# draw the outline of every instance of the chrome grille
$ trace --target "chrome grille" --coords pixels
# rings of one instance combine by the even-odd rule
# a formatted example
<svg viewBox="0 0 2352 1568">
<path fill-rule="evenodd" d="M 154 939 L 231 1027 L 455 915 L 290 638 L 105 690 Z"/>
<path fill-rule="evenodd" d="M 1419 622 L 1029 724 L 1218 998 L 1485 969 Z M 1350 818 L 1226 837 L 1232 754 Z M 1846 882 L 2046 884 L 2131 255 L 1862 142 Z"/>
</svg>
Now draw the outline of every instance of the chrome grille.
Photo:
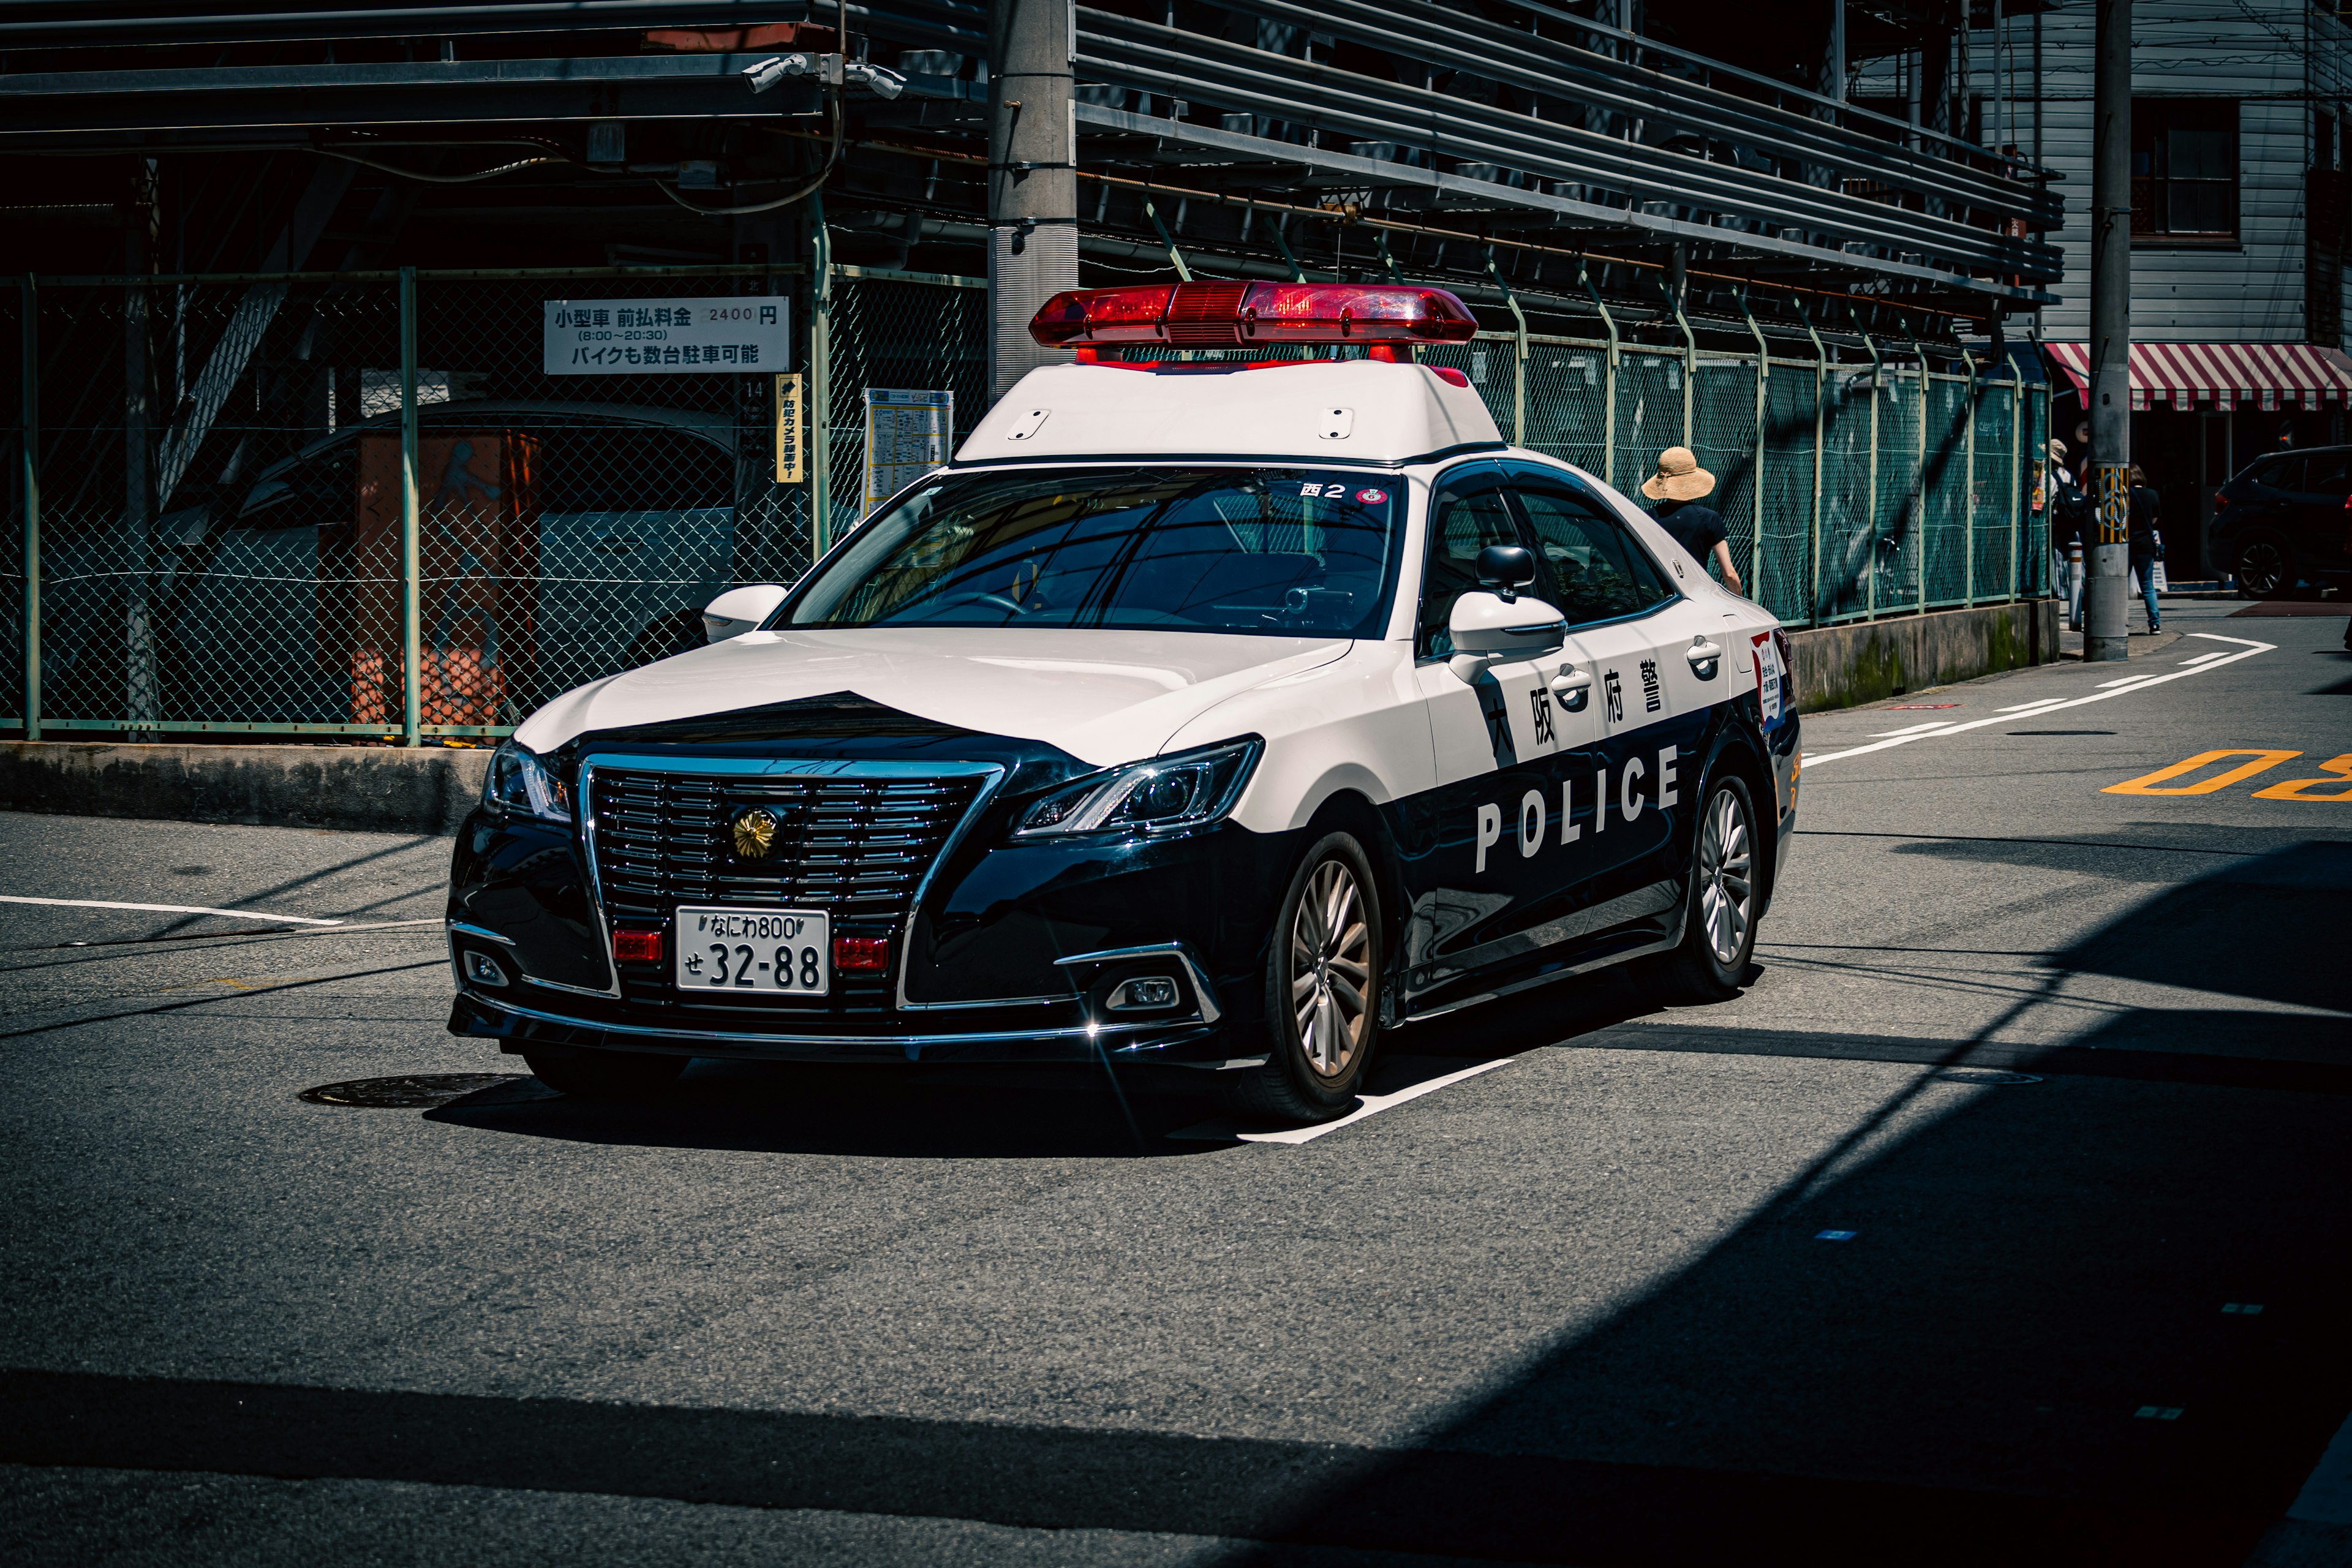
<svg viewBox="0 0 2352 1568">
<path fill-rule="evenodd" d="M 898 921 L 908 912 L 915 889 L 981 788 L 980 777 L 739 777 L 600 768 L 594 773 L 589 805 L 595 817 L 597 869 L 608 914 L 616 919 L 666 919 L 680 902 L 824 908 L 840 922 Z M 769 854 L 755 861 L 737 857 L 730 826 L 737 812 L 752 805 L 766 807 L 778 820 Z"/>
</svg>

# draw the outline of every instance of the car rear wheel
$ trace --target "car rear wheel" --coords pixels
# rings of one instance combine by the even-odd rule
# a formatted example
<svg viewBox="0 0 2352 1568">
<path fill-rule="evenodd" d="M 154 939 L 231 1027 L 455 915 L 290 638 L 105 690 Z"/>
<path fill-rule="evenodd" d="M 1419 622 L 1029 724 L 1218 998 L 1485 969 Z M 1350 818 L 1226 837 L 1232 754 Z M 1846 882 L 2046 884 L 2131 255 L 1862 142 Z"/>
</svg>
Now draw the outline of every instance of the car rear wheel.
<svg viewBox="0 0 2352 1568">
<path fill-rule="evenodd" d="M 1279 908 L 1269 944 L 1265 997 L 1269 1060 L 1235 1084 L 1235 1109 L 1246 1116 L 1296 1122 L 1327 1120 L 1352 1105 L 1376 1043 L 1382 957 L 1381 913 L 1369 858 L 1354 837 L 1336 832 L 1318 840 L 1302 858 Z"/>
<path fill-rule="evenodd" d="M 569 1097 L 600 1100 L 642 1100 L 656 1098 L 673 1084 L 686 1068 L 688 1057 L 653 1053 L 581 1051 L 543 1048 L 524 1053 L 525 1062 L 544 1084 Z"/>
<path fill-rule="evenodd" d="M 1710 780 L 1697 827 L 1682 941 L 1675 950 L 1653 962 L 1652 984 L 1665 1001 L 1715 1003 L 1738 996 L 1752 958 L 1756 927 L 1759 844 L 1751 799 L 1743 780 L 1725 773 Z"/>
<path fill-rule="evenodd" d="M 2284 544 L 2274 535 L 2254 534 L 2242 542 L 2235 570 L 2239 591 L 2243 597 L 2259 599 L 2277 596 L 2292 585 L 2291 562 Z"/>
</svg>

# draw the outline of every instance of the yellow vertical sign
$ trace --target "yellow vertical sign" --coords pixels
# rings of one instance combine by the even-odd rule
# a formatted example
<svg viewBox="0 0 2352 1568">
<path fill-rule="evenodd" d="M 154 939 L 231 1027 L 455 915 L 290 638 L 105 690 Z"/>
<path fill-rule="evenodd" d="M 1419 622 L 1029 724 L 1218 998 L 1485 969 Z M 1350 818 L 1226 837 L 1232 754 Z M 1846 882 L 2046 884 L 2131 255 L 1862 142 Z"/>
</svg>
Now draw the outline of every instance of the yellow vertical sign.
<svg viewBox="0 0 2352 1568">
<path fill-rule="evenodd" d="M 803 376 L 798 374 L 780 374 L 775 376 L 774 415 L 775 482 L 782 485 L 798 484 L 803 481 Z"/>
</svg>

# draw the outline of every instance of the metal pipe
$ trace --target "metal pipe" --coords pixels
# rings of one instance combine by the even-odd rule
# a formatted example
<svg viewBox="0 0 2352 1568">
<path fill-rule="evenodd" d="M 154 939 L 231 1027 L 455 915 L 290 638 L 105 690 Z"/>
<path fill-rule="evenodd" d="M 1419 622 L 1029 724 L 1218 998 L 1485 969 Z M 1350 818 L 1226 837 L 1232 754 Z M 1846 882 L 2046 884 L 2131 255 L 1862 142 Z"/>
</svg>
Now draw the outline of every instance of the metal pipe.
<svg viewBox="0 0 2352 1568">
<path fill-rule="evenodd" d="M 22 363 L 21 474 L 24 500 L 24 557 L 23 640 L 25 662 L 24 721 L 26 741 L 42 739 L 42 655 L 40 475 L 38 405 L 39 373 L 37 289 L 34 277 L 27 273 L 20 283 Z"/>
<path fill-rule="evenodd" d="M 2021 596 L 2021 483 L 2023 472 L 2021 430 L 2023 412 L 2023 379 L 2012 359 L 2011 363 L 2012 404 L 2011 422 L 2010 505 L 2011 529 L 2009 555 L 2011 568 L 2009 599 L 2013 602 Z M 2046 450 L 2037 445 L 2036 451 Z"/>
<path fill-rule="evenodd" d="M 1285 232 L 1290 214 L 1286 212 L 1271 226 L 1269 231 L 1277 250 L 1291 270 L 1294 281 L 1303 283 L 1308 281 L 1306 272 L 1287 244 Z"/>
<path fill-rule="evenodd" d="M 1590 278 L 1589 269 L 1580 258 L 1579 278 L 1601 317 L 1608 336 L 1604 376 L 1603 481 L 1614 486 L 1616 386 L 1620 355 L 1620 335 L 1612 315 Z"/>
<path fill-rule="evenodd" d="M 1516 327 L 1516 352 L 1514 390 L 1514 445 L 1525 447 L 1526 390 L 1528 353 L 1528 330 L 1525 314 L 1496 265 L 1492 247 L 1488 246 L 1485 252 L 1486 267 L 1515 318 Z"/>
<path fill-rule="evenodd" d="M 416 280 L 414 268 L 400 268 L 399 305 L 400 325 L 401 507 L 403 745 L 421 746 L 421 548 L 419 506 L 419 429 L 416 390 L 418 366 Z"/>
<path fill-rule="evenodd" d="M 1192 281 L 1192 275 L 1169 229 L 1160 216 L 1150 196 L 1146 195 L 1142 205 L 1143 211 L 1167 251 L 1171 263 L 1181 280 L 1188 282 Z"/>
<path fill-rule="evenodd" d="M 811 301 L 809 341 L 809 416 L 811 566 L 823 557 L 830 546 L 832 479 L 830 455 L 832 426 L 830 375 L 830 336 L 833 276 L 829 237 L 821 193 L 811 195 L 806 207 L 812 227 Z"/>
<path fill-rule="evenodd" d="M 1924 614 L 1927 601 L 1927 561 L 1929 541 L 1927 509 L 1927 458 L 1931 384 L 1927 358 L 1912 331 L 1907 318 L 1902 318 L 1905 334 L 1918 359 L 1920 392 L 1916 439 L 1916 465 L 1915 469 L 1916 528 L 1918 542 L 1915 554 L 1915 574 L 1917 584 L 1917 608 Z"/>
</svg>

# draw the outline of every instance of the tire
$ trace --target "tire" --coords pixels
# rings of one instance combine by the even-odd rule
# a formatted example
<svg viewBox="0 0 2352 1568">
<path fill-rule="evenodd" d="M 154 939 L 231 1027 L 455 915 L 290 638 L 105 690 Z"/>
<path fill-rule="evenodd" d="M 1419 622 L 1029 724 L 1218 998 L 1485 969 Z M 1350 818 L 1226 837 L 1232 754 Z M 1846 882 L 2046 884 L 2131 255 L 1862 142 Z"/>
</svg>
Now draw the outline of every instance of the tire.
<svg viewBox="0 0 2352 1568">
<path fill-rule="evenodd" d="M 2292 559 L 2282 540 L 2271 533 L 2260 532 L 2248 535 L 2240 544 L 2234 570 L 2241 595 L 2252 599 L 2265 599 L 2282 596 L 2294 586 L 2294 577 Z"/>
<path fill-rule="evenodd" d="M 679 1078 L 689 1058 L 677 1055 L 542 1048 L 523 1053 L 526 1063 L 544 1084 L 569 1097 L 595 1100 L 640 1101 L 657 1098 Z"/>
<path fill-rule="evenodd" d="M 1695 838 L 1682 941 L 1675 950 L 1652 961 L 1648 977 L 1652 988 L 1664 1001 L 1691 1004 L 1717 1003 L 1738 997 L 1753 956 L 1758 903 L 1755 861 L 1759 841 L 1752 799 L 1744 781 L 1727 771 L 1709 778 Z"/>
<path fill-rule="evenodd" d="M 1380 901 L 1369 858 L 1358 840 L 1345 833 L 1332 833 L 1318 840 L 1304 855 L 1278 907 L 1268 942 L 1265 999 L 1269 1060 L 1232 1086 L 1233 1109 L 1248 1119 L 1300 1122 L 1328 1120 L 1352 1106 L 1378 1040 L 1378 1005 L 1384 958 Z"/>
</svg>

